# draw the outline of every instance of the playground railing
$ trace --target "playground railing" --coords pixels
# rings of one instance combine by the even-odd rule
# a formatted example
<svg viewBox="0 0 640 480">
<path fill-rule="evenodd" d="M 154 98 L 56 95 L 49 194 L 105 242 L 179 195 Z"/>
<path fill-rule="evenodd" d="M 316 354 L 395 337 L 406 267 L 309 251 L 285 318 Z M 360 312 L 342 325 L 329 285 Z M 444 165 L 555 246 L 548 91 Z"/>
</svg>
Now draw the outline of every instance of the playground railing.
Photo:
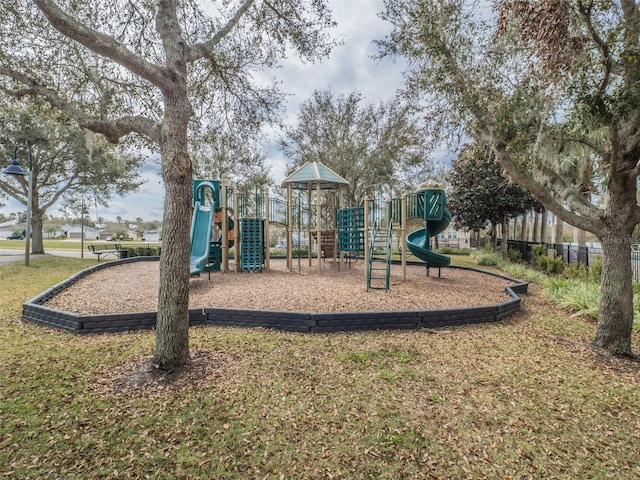
<svg viewBox="0 0 640 480">
<path fill-rule="evenodd" d="M 269 198 L 269 205 L 270 221 L 272 222 L 279 223 L 284 225 L 288 225 L 288 205 L 286 201 L 280 199 L 274 198 Z"/>
</svg>

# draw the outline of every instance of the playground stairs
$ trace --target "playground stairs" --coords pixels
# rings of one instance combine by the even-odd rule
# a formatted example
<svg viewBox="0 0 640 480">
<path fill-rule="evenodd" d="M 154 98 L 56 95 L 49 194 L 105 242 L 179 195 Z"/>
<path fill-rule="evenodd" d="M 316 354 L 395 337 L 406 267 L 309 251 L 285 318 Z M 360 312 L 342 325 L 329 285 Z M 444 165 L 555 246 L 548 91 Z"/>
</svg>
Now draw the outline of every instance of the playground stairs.
<svg viewBox="0 0 640 480">
<path fill-rule="evenodd" d="M 393 235 L 392 224 L 387 227 L 374 227 L 371 231 L 368 263 L 367 282 L 367 290 L 372 289 L 389 290 L 390 282 L 391 251 Z M 379 252 L 382 250 L 382 257 L 374 255 L 374 251 Z"/>
</svg>

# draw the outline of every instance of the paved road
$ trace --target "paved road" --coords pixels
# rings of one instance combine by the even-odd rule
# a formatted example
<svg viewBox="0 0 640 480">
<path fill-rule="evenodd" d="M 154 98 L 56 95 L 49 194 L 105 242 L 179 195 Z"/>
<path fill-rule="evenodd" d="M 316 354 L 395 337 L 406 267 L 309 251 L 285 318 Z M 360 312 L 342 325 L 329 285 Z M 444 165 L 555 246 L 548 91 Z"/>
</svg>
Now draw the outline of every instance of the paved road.
<svg viewBox="0 0 640 480">
<path fill-rule="evenodd" d="M 17 262 L 24 262 L 24 250 L 0 249 L 0 264 L 3 264 Z M 51 250 L 46 253 L 51 255 L 67 257 L 71 257 L 80 258 L 81 254 L 81 251 L 59 250 Z M 31 255 L 30 258 L 36 258 L 40 255 Z M 89 255 L 94 256 L 89 253 L 84 255 L 86 259 Z"/>
</svg>

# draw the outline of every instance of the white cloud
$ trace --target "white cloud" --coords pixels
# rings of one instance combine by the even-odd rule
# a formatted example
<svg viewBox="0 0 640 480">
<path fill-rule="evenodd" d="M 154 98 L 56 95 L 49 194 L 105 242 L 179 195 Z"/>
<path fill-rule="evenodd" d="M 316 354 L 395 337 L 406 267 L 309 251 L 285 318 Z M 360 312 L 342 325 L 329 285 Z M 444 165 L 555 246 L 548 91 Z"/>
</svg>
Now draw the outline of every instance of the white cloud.
<svg viewBox="0 0 640 480">
<path fill-rule="evenodd" d="M 139 217 L 147 221 L 156 220 L 162 220 L 163 215 L 165 190 L 160 174 L 160 167 L 156 164 L 145 164 L 142 169 L 141 174 L 141 178 L 144 183 L 140 187 L 137 192 L 130 194 L 125 197 L 114 197 L 107 208 L 98 206 L 97 211 L 94 206 L 90 212 L 92 220 L 98 217 L 103 217 L 108 220 L 113 220 L 120 215 L 123 219 L 134 220 Z"/>
<path fill-rule="evenodd" d="M 355 90 L 361 92 L 365 102 L 372 103 L 390 100 L 403 84 L 402 72 L 404 63 L 388 59 L 378 60 L 374 58 L 378 52 L 373 40 L 382 40 L 392 27 L 377 16 L 383 9 L 383 2 L 379 0 L 328 0 L 338 24 L 333 34 L 343 39 L 344 44 L 336 47 L 330 57 L 317 64 L 303 63 L 294 57 L 287 60 L 278 72 L 278 77 L 282 82 L 282 89 L 292 95 L 288 98 L 284 122 L 290 125 L 295 123 L 301 103 L 310 97 L 314 90 L 330 89 L 335 96 L 348 94 Z M 287 160 L 277 146 L 277 139 L 282 133 L 274 129 L 271 133 L 271 140 L 265 147 L 271 168 L 271 173 L 278 185 L 284 179 Z"/>
</svg>

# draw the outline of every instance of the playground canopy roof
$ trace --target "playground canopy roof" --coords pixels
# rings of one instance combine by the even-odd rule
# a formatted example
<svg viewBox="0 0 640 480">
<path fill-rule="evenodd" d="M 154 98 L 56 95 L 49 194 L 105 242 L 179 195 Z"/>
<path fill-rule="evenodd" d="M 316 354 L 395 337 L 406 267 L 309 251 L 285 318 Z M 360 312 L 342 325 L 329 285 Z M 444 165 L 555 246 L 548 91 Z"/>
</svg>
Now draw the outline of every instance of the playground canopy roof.
<svg viewBox="0 0 640 480">
<path fill-rule="evenodd" d="M 301 190 L 309 189 L 319 184 L 321 189 L 335 189 L 340 185 L 348 185 L 349 182 L 320 162 L 313 161 L 305 163 L 285 179 L 282 183 L 282 187 L 289 186 L 294 189 Z"/>
</svg>

